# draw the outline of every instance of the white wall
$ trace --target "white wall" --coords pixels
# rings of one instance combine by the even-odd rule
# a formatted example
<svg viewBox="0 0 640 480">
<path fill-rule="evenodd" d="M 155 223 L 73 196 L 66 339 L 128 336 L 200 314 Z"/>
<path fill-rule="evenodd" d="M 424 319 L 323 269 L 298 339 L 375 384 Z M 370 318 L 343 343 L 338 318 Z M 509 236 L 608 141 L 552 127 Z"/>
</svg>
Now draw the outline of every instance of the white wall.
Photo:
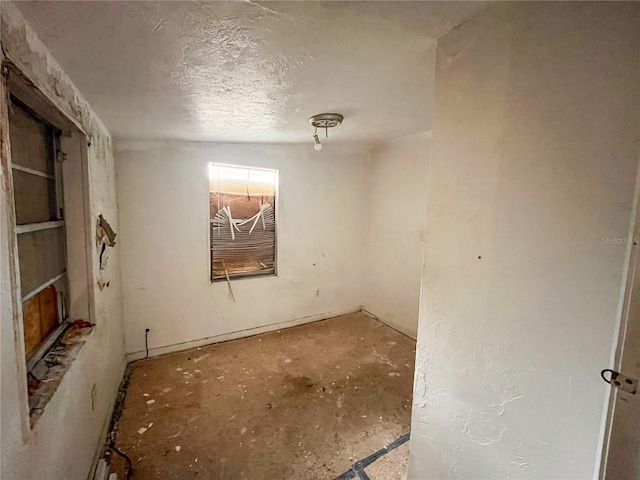
<svg viewBox="0 0 640 480">
<path fill-rule="evenodd" d="M 603 237 L 628 237 L 640 143 L 639 118 L 640 52 L 640 5 L 636 3 L 499 3 L 440 39 L 437 49 L 436 96 L 428 202 L 424 276 L 420 315 L 409 477 L 413 479 L 444 478 L 595 478 L 600 457 L 602 424 L 609 388 L 598 376 L 610 363 L 618 315 L 627 244 L 603 242 Z"/>
<path fill-rule="evenodd" d="M 367 200 L 366 205 L 367 227 L 363 307 L 388 324 L 414 338 L 417 332 L 419 300 L 425 237 L 425 225 L 429 152 L 429 134 L 425 133 L 388 142 L 372 151 L 367 174 Z"/>
<path fill-rule="evenodd" d="M 320 152 L 315 152 L 311 144 L 294 146 L 277 145 L 123 142 L 116 145 L 117 178 L 121 233 L 126 348 L 128 353 L 144 352 L 144 328 L 150 327 L 149 346 L 154 354 L 277 328 L 295 321 L 303 322 L 355 310 L 360 307 L 363 252 L 366 155 L 338 153 L 328 145 Z M 280 183 L 278 233 L 278 277 L 261 277 L 231 281 L 237 304 L 231 299 L 226 282 L 209 283 L 208 227 L 209 223 L 207 164 L 213 162 L 280 169 Z"/>
<path fill-rule="evenodd" d="M 0 81 L 0 122 L 2 126 L 2 167 L 0 261 L 2 287 L 1 292 L 1 417 L 1 459 L 0 476 L 4 479 L 87 479 L 95 455 L 102 444 L 116 392 L 125 368 L 118 247 L 111 252 L 109 267 L 99 276 L 111 286 L 103 291 L 96 289 L 97 276 L 90 280 L 93 317 L 96 327 L 76 358 L 33 429 L 29 429 L 26 399 L 26 380 L 21 333 L 14 328 L 13 298 L 16 286 L 10 271 L 12 258 L 12 208 L 8 197 L 10 185 L 7 169 L 8 158 L 6 94 L 4 83 Z M 101 212 L 119 232 L 115 192 L 115 175 L 110 136 L 86 102 L 24 21 L 13 5 L 2 2 L 1 35 L 2 50 L 58 108 L 91 137 L 92 145 L 88 150 L 88 184 L 90 191 L 88 198 L 91 238 L 95 237 L 95 220 Z M 97 272 L 98 253 L 93 247 L 91 260 Z M 94 387 L 96 396 L 93 408 L 91 391 Z"/>
</svg>

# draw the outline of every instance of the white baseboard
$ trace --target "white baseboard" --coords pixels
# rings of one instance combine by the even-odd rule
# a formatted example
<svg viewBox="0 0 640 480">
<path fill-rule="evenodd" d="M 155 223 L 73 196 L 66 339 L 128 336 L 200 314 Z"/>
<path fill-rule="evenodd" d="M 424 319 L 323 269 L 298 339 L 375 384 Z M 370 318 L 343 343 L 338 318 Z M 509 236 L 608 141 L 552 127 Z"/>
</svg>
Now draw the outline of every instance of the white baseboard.
<svg viewBox="0 0 640 480">
<path fill-rule="evenodd" d="M 417 338 L 417 332 L 412 331 L 403 326 L 397 324 L 393 322 L 387 321 L 386 319 L 382 318 L 363 307 L 360 308 L 361 312 L 383 323 L 397 331 L 409 337 L 414 340 L 418 339 Z"/>
<path fill-rule="evenodd" d="M 149 349 L 149 358 L 167 354 L 179 352 L 193 348 L 237 339 L 274 331 L 327 319 L 360 311 L 362 307 L 354 307 L 354 308 L 342 311 L 330 312 L 303 317 L 283 322 L 242 330 L 227 333 L 190 341 L 162 346 Z M 137 351 L 126 354 L 127 361 L 131 362 L 145 358 L 146 351 Z"/>
<path fill-rule="evenodd" d="M 108 480 L 109 468 L 108 464 L 105 459 L 101 458 L 98 462 L 97 466 L 93 475 L 93 480 Z"/>
</svg>

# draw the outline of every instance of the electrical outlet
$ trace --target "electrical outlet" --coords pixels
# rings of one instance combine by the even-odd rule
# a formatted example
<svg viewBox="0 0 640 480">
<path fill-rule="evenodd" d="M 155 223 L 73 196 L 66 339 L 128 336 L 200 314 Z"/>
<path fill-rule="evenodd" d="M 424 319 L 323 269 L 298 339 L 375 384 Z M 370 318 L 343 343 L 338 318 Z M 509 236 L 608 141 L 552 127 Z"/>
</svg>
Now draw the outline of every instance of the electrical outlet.
<svg viewBox="0 0 640 480">
<path fill-rule="evenodd" d="M 638 383 L 636 379 L 617 372 L 614 374 L 612 374 L 611 383 L 612 384 L 620 389 L 632 394 L 635 394 L 637 389 L 637 383 Z"/>
<path fill-rule="evenodd" d="M 316 291 L 316 297 L 319 297 L 320 295 L 320 291 L 318 288 Z"/>
</svg>

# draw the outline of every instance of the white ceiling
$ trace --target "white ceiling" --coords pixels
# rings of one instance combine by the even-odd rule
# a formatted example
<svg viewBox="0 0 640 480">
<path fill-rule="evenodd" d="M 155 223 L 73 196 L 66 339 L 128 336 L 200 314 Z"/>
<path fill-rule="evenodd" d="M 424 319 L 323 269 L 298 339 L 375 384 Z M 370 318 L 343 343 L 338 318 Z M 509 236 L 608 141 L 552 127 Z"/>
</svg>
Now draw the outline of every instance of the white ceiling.
<svg viewBox="0 0 640 480">
<path fill-rule="evenodd" d="M 116 138 L 139 139 L 177 139 L 226 142 L 310 142 L 312 131 L 307 118 L 316 113 L 337 112 L 346 116 L 343 125 L 329 132 L 334 141 L 377 142 L 421 132 L 430 129 L 434 39 L 476 14 L 486 4 L 478 2 L 256 2 L 66 1 L 58 2 L 18 2 L 19 9 Z"/>
</svg>

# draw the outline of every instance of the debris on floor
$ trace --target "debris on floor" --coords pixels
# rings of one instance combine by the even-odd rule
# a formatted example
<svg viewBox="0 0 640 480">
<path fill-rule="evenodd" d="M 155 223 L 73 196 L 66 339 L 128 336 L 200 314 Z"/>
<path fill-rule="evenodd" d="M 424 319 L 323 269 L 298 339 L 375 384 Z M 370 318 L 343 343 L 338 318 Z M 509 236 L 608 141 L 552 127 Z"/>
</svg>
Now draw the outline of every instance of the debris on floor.
<svg viewBox="0 0 640 480">
<path fill-rule="evenodd" d="M 244 479 L 331 479 L 353 471 L 353 466 L 401 438 L 409 432 L 415 341 L 361 312 L 247 338 L 221 343 L 133 363 L 115 440 L 116 448 L 134 460 L 132 480 L 200 478 Z M 373 480 L 393 480 L 405 478 L 408 455 L 408 446 L 401 444 L 366 467 L 366 475 Z M 126 479 L 126 464 L 112 455 L 111 471 Z"/>
</svg>

